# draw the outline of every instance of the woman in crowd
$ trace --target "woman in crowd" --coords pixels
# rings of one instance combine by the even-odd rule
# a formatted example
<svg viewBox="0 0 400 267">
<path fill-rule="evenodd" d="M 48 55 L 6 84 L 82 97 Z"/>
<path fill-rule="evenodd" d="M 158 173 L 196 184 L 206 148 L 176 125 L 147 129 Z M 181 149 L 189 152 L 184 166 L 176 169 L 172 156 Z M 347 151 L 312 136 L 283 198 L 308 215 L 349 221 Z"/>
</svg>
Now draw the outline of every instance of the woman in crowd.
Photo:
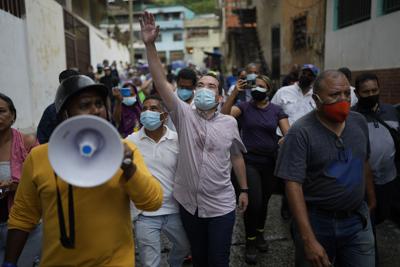
<svg viewBox="0 0 400 267">
<path fill-rule="evenodd" d="M 120 134 L 124 138 L 135 131 L 139 130 L 140 126 L 140 115 L 142 108 L 138 95 L 137 89 L 132 82 L 126 82 L 122 88 L 129 88 L 130 90 L 129 94 L 123 96 L 123 91 L 114 87 L 113 94 L 116 100 L 113 113 L 113 118 L 116 126 Z"/>
<path fill-rule="evenodd" d="M 275 132 L 278 126 L 285 135 L 289 128 L 288 117 L 280 107 L 269 102 L 269 97 L 272 91 L 271 80 L 267 77 L 262 75 L 258 75 L 255 82 L 255 86 L 250 89 L 251 91 L 252 100 L 247 102 L 242 102 L 234 106 L 238 94 L 248 87 L 245 80 L 238 80 L 234 90 L 225 103 L 222 109 L 222 113 L 231 115 L 238 119 L 238 121 L 241 126 L 241 136 L 248 152 L 245 156 L 246 168 L 249 190 L 248 194 L 249 200 L 249 205 L 244 215 L 244 219 L 246 235 L 246 246 L 245 259 L 248 264 L 255 264 L 257 261 L 257 249 L 265 253 L 268 249 L 268 245 L 264 237 L 264 227 L 267 215 L 268 202 L 273 192 L 277 190 L 278 180 L 273 175 L 278 147 L 278 137 Z"/>
<path fill-rule="evenodd" d="M 16 120 L 17 114 L 13 101 L 6 95 L 0 93 L 0 263 L 4 262 L 3 261 L 7 236 L 7 222 L 10 210 L 13 204 L 14 197 L 22 172 L 22 167 L 25 159 L 32 148 L 39 144 L 33 135 L 26 135 L 11 127 Z M 28 242 L 23 251 L 19 261 L 19 266 L 32 266 L 35 259 L 40 253 L 41 232 L 40 227 L 36 228 L 29 237 Z"/>
</svg>

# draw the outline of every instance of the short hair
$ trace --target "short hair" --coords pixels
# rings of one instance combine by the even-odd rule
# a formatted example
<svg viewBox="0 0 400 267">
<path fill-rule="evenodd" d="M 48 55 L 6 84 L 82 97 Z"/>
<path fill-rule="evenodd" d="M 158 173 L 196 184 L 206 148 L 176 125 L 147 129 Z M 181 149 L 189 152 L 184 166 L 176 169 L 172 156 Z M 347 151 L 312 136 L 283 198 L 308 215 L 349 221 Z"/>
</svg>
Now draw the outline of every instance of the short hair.
<svg viewBox="0 0 400 267">
<path fill-rule="evenodd" d="M 189 68 L 184 68 L 179 71 L 179 72 L 176 79 L 177 83 L 180 79 L 184 79 L 191 80 L 194 86 L 196 85 L 197 81 L 197 77 L 196 73 L 193 69 Z"/>
<path fill-rule="evenodd" d="M 326 70 L 322 72 L 316 77 L 316 78 L 313 85 L 313 92 L 316 93 L 317 93 L 324 89 L 323 85 L 324 81 L 328 78 L 336 79 L 337 78 L 342 77 L 346 78 L 346 76 L 341 72 L 337 70 Z"/>
<path fill-rule="evenodd" d="M 216 74 L 212 72 L 209 72 L 207 73 L 201 77 L 209 76 L 215 78 L 218 82 L 218 91 L 219 95 L 222 95 L 222 85 L 223 87 L 222 83 Z"/>
<path fill-rule="evenodd" d="M 61 83 L 66 79 L 72 76 L 79 75 L 79 72 L 77 70 L 73 69 L 67 69 L 63 71 L 59 74 L 59 82 Z"/>
<path fill-rule="evenodd" d="M 373 73 L 367 72 L 365 73 L 363 73 L 357 76 L 355 82 L 355 90 L 358 92 L 362 84 L 366 82 L 367 81 L 371 80 L 375 80 L 379 87 L 379 80 L 377 76 Z"/>
<path fill-rule="evenodd" d="M 341 67 L 343 68 L 339 68 L 338 71 L 341 72 L 345 75 L 349 82 L 351 82 L 352 77 L 352 73 L 350 69 L 346 67 Z"/>
<path fill-rule="evenodd" d="M 247 63 L 246 70 L 250 69 L 248 68 L 253 68 L 253 67 L 257 68 L 258 71 L 258 67 L 256 63 L 252 62 L 248 64 Z"/>
<path fill-rule="evenodd" d="M 258 79 L 259 79 L 265 82 L 270 90 L 271 88 L 272 90 L 272 84 L 271 80 L 268 76 L 264 75 L 259 75 L 255 78 Z"/>
<path fill-rule="evenodd" d="M 239 68 L 237 71 L 236 75 L 238 78 L 243 71 L 247 71 L 246 70 L 245 68 Z"/>
<path fill-rule="evenodd" d="M 8 107 L 12 114 L 13 112 L 14 116 L 14 120 L 16 120 L 17 116 L 17 114 L 15 106 L 11 98 L 7 96 L 4 94 L 0 93 L 0 99 L 1 99 L 7 103 Z"/>
<path fill-rule="evenodd" d="M 143 101 L 143 106 L 145 102 L 149 100 L 155 100 L 159 101 L 160 105 L 162 110 L 166 111 L 167 110 L 165 106 L 163 101 L 160 96 L 154 94 L 147 96 Z"/>
</svg>

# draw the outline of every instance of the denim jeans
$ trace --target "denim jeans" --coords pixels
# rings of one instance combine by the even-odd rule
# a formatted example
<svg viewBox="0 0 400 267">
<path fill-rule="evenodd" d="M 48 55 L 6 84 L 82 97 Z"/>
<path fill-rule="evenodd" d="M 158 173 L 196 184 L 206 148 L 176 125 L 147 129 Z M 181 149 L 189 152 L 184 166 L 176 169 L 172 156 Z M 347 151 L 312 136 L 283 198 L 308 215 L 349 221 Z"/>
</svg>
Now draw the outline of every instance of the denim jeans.
<svg viewBox="0 0 400 267">
<path fill-rule="evenodd" d="M 42 226 L 40 223 L 36 228 L 32 230 L 30 234 L 19 258 L 17 265 L 23 267 L 32 267 L 34 262 L 40 256 L 42 244 Z M 6 245 L 7 234 L 8 228 L 6 223 L 2 223 L 0 226 L 0 262 L 1 264 L 4 260 Z"/>
<path fill-rule="evenodd" d="M 309 209 L 308 213 L 311 226 L 318 241 L 324 248 L 328 256 L 330 261 L 334 266 L 347 267 L 375 267 L 375 251 L 374 246 L 375 242 L 370 220 L 368 208 L 365 202 L 359 208 L 358 213 L 346 218 L 340 219 L 321 213 L 314 209 Z M 305 260 L 304 249 L 304 245 L 295 224 L 293 224 L 293 231 L 296 251 L 295 256 L 296 267 L 307 267 L 312 265 Z M 361 215 L 365 218 L 366 225 L 364 227 Z"/>
<path fill-rule="evenodd" d="M 183 224 L 191 245 L 192 261 L 194 267 L 229 267 L 229 260 L 231 243 L 233 228 L 235 220 L 235 210 L 222 216 L 207 218 L 199 218 L 196 211 L 195 215 L 193 215 L 188 212 L 180 205 L 180 212 Z"/>
<path fill-rule="evenodd" d="M 155 216 L 149 216 L 139 215 L 135 223 L 135 227 L 136 239 L 140 262 L 145 267 L 155 267 L 160 266 L 161 256 L 161 242 L 160 235 L 162 231 L 172 244 L 172 248 L 169 254 L 168 262 L 171 267 L 181 267 L 184 259 L 190 252 L 190 248 L 179 214 L 174 214 Z"/>
</svg>

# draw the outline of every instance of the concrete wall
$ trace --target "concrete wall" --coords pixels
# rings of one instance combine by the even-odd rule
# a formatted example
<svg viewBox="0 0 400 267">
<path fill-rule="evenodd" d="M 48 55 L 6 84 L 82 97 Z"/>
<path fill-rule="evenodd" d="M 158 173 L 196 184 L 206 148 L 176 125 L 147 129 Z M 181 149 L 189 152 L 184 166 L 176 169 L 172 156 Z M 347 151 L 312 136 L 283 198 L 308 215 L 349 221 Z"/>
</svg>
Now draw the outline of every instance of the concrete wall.
<svg viewBox="0 0 400 267">
<path fill-rule="evenodd" d="M 0 49 L 0 72 L 0 92 L 9 96 L 13 101 L 17 110 L 17 120 L 14 126 L 19 127 L 28 127 L 32 125 L 32 106 L 30 100 L 31 96 L 29 76 L 27 72 L 28 68 L 28 58 L 26 51 L 25 21 L 14 16 L 0 9 L 0 36 L 4 37 L 7 36 L 7 38 L 2 38 Z"/>
<path fill-rule="evenodd" d="M 89 28 L 90 50 L 91 61 L 91 65 L 95 67 L 97 63 L 101 63 L 105 59 L 109 59 L 110 63 L 114 60 L 118 62 L 120 61 L 127 62 L 130 60 L 129 51 L 127 47 L 110 38 L 105 34 L 96 28 L 88 24 Z"/>
<path fill-rule="evenodd" d="M 63 9 L 59 4 L 51 0 L 42 0 L 40 1 L 25 1 L 26 9 L 26 21 L 29 69 L 28 73 L 30 77 L 30 87 L 32 95 L 31 101 L 32 105 L 33 127 L 37 125 L 45 108 L 54 101 L 55 94 L 59 84 L 58 77 L 59 73 L 66 68 L 65 43 L 63 17 Z"/>
<path fill-rule="evenodd" d="M 25 131 L 33 131 L 38 123 L 45 107 L 54 100 L 55 92 L 58 85 L 58 75 L 61 70 L 65 69 L 66 63 L 62 8 L 55 1 L 49 0 L 43 0 L 39 1 L 25 1 L 26 11 L 26 17 L 23 19 L 18 19 L 7 13 L 0 10 L 0 36 L 7 37 L 2 39 L 0 46 L 0 62 L 4 62 L 0 66 L 0 85 L 1 91 L 10 96 L 15 103 L 17 110 L 18 118 L 14 126 Z"/>
<path fill-rule="evenodd" d="M 4 93 L 12 98 L 17 108 L 18 118 L 14 126 L 24 131 L 34 132 L 45 108 L 54 101 L 56 90 L 59 85 L 58 76 L 60 72 L 66 68 L 66 58 L 63 13 L 63 8 L 54 0 L 30 0 L 25 2 L 26 10 L 26 16 L 20 19 L 0 9 L 0 36 L 4 37 L 0 43 L 0 88 L 0 92 Z M 129 53 L 126 47 L 109 38 L 87 22 L 83 22 L 89 26 L 90 36 L 91 64 L 101 63 L 103 59 L 129 61 Z"/>
<path fill-rule="evenodd" d="M 346 66 L 354 70 L 381 69 L 400 67 L 400 55 L 399 51 L 400 43 L 399 31 L 400 21 L 400 11 L 398 11 L 384 15 L 378 15 L 378 4 L 377 0 L 372 0 L 371 19 L 340 29 L 335 30 L 334 6 L 335 0 L 327 0 L 327 11 L 325 48 L 325 67 L 329 69 Z"/>
<path fill-rule="evenodd" d="M 325 1 L 321 1 L 317 2 L 313 0 L 291 1 L 287 0 L 283 0 L 281 4 L 282 15 L 281 26 L 281 74 L 287 74 L 294 63 L 301 64 L 310 63 L 314 64 L 323 70 L 324 58 L 323 48 L 325 25 L 324 26 L 325 15 Z M 303 14 L 307 14 L 307 44 L 306 48 L 295 50 L 293 48 L 293 19 Z"/>
<path fill-rule="evenodd" d="M 272 33 L 272 28 L 276 26 L 280 26 L 281 14 L 281 1 L 272 0 L 274 1 L 256 0 L 257 24 L 257 31 L 261 48 L 263 51 L 264 57 L 269 67 L 272 68 L 272 42 L 271 40 L 272 36 L 271 31 Z M 281 45 L 282 43 L 282 33 L 281 36 Z"/>
</svg>

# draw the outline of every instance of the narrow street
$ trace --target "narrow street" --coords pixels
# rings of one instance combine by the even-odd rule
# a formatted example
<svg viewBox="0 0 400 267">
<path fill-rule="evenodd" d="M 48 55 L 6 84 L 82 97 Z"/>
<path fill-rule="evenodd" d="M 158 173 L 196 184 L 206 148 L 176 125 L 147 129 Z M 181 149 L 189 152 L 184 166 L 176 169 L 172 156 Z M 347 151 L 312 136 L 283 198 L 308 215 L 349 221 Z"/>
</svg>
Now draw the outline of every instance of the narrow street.
<svg viewBox="0 0 400 267">
<path fill-rule="evenodd" d="M 270 247 L 268 253 L 260 254 L 258 265 L 247 265 L 244 261 L 244 236 L 243 221 L 241 215 L 237 216 L 231 250 L 231 267 L 253 266 L 272 267 L 285 267 L 294 266 L 294 246 L 291 239 L 289 231 L 289 222 L 283 220 L 280 215 L 280 202 L 281 197 L 276 195 L 271 198 L 268 217 L 266 225 L 266 238 L 270 243 Z M 380 262 L 379 267 L 396 267 L 400 266 L 399 258 L 400 252 L 400 228 L 390 221 L 388 221 L 378 226 L 377 231 L 377 236 L 379 247 L 379 254 Z M 168 242 L 164 239 L 164 249 L 162 266 L 168 266 L 166 262 L 166 258 L 169 246 Z M 184 264 L 185 267 L 192 266 L 189 264 Z M 139 262 L 137 266 L 141 266 Z"/>
</svg>

